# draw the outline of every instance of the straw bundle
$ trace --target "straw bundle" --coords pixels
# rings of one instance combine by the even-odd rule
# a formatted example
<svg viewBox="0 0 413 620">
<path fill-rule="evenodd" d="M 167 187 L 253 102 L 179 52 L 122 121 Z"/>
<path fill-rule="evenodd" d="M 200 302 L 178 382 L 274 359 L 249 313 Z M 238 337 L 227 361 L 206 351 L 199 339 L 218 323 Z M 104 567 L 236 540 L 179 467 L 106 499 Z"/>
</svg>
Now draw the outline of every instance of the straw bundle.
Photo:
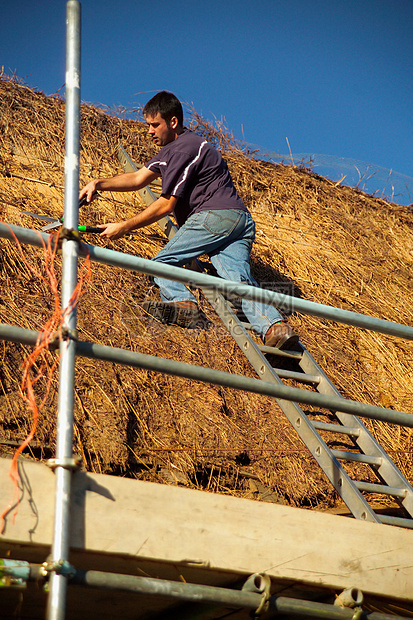
<svg viewBox="0 0 413 620">
<path fill-rule="evenodd" d="M 86 469 L 252 498 L 325 508 L 338 501 L 334 493 L 276 404 L 270 398 L 80 358 L 76 363 L 75 451 L 81 455 Z M 191 126 L 222 149 L 242 198 L 254 214 L 258 231 L 252 258 L 253 273 L 262 286 L 281 289 L 296 296 L 413 326 L 412 295 L 413 236 L 411 210 L 339 185 L 303 169 L 259 161 L 236 147 L 232 136 L 220 125 L 214 128 L 190 110 Z M 24 210 L 60 218 L 63 210 L 64 132 L 64 103 L 59 97 L 48 97 L 4 76 L 0 81 L 1 118 L 0 123 L 0 213 L 1 221 L 38 229 L 42 224 L 20 213 Z M 92 265 L 92 283 L 82 297 L 78 311 L 79 338 L 254 377 L 254 373 L 200 294 L 200 305 L 215 325 L 208 332 L 151 326 L 139 311 L 139 302 L 154 293 L 146 277 L 101 265 Z M 295 313 L 288 319 L 307 347 L 344 397 L 413 413 L 412 343 Z M 144 164 L 154 153 L 142 121 L 120 118 L 100 107 L 83 105 L 82 110 L 81 185 L 90 179 L 120 173 L 116 147 L 121 143 L 135 162 Z M 49 315 L 54 301 L 47 286 L 34 276 L 13 243 L 0 239 L 0 322 L 39 330 Z M 30 417 L 20 396 L 19 379 L 26 348 L 3 341 L 1 349 L 0 432 L 3 453 L 9 453 L 28 433 Z M 126 218 L 142 208 L 137 194 L 105 194 L 80 214 L 80 223 L 89 225 Z M 412 431 L 378 423 L 366 423 L 412 482 Z M 153 257 L 166 241 L 155 225 L 110 244 L 93 235 L 86 241 L 147 258 Z M 57 375 L 27 457 L 45 459 L 52 455 L 55 438 Z M 23 247 L 25 261 L 42 270 L 42 254 L 37 248 Z M 45 381 L 39 380 L 36 390 L 41 395 Z"/>
</svg>

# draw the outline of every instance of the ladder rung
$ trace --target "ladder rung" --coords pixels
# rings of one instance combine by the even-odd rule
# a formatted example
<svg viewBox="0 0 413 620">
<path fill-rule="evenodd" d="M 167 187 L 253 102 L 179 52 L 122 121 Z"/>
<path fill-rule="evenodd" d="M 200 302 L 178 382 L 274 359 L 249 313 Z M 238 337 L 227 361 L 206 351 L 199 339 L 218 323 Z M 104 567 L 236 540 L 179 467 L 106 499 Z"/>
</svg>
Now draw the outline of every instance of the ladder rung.
<svg viewBox="0 0 413 620">
<path fill-rule="evenodd" d="M 408 528 L 413 528 L 413 519 L 404 518 L 387 515 L 377 514 L 376 515 L 383 524 Z"/>
<path fill-rule="evenodd" d="M 331 452 L 335 457 L 339 459 L 352 461 L 364 463 L 372 465 L 378 465 L 378 466 L 382 465 L 382 457 L 378 457 L 355 452 L 335 450 L 331 450 Z"/>
<path fill-rule="evenodd" d="M 402 498 L 406 497 L 407 493 L 406 489 L 371 483 L 360 481 L 353 480 L 353 482 L 360 491 L 363 491 L 373 493 L 389 495 Z"/>
<path fill-rule="evenodd" d="M 281 378 L 287 378 L 294 379 L 303 383 L 314 384 L 319 384 L 321 379 L 319 375 L 312 375 L 301 372 L 290 371 L 273 367 L 272 367 L 276 374 Z"/>
<path fill-rule="evenodd" d="M 298 360 L 302 359 L 302 352 L 296 351 L 292 351 L 279 349 L 275 347 L 271 347 L 263 345 L 257 345 L 259 350 L 264 353 L 267 353 L 283 357 L 286 357 Z"/>
<path fill-rule="evenodd" d="M 259 344 L 256 344 L 257 348 L 263 353 L 268 353 L 282 357 L 285 357 L 298 360 L 301 360 L 302 356 L 302 351 L 292 351 L 279 349 L 275 347 L 272 347 Z M 246 329 L 246 330 L 253 331 L 253 327 L 249 322 L 243 321 L 239 321 L 240 325 Z"/>
<path fill-rule="evenodd" d="M 319 421 L 312 421 L 312 424 L 316 429 L 328 431 L 344 434 L 349 436 L 356 437 L 360 436 L 360 429 L 356 428 L 343 426 L 339 424 L 327 423 Z"/>
</svg>

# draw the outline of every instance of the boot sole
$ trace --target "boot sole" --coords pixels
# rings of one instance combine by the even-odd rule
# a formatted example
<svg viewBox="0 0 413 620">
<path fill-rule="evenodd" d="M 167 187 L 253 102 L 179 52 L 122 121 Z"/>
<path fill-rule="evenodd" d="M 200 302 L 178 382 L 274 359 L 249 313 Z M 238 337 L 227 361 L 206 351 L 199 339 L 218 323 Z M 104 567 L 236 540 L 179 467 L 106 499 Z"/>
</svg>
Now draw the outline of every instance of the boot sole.
<svg viewBox="0 0 413 620">
<path fill-rule="evenodd" d="M 201 316 L 198 309 L 193 309 L 180 307 L 173 303 L 170 303 L 158 301 L 149 301 L 141 303 L 141 305 L 144 310 L 153 317 L 163 323 L 168 324 L 175 325 L 186 328 L 196 328 L 201 320 Z"/>
<path fill-rule="evenodd" d="M 289 350 L 293 348 L 298 344 L 299 340 L 299 336 L 296 334 L 290 336 L 286 335 L 280 339 L 280 340 L 277 344 L 277 348 L 285 350 Z"/>
<path fill-rule="evenodd" d="M 267 341 L 264 345 L 280 349 L 287 350 L 295 347 L 299 343 L 299 338 L 298 334 L 286 334 L 273 343 Z"/>
</svg>

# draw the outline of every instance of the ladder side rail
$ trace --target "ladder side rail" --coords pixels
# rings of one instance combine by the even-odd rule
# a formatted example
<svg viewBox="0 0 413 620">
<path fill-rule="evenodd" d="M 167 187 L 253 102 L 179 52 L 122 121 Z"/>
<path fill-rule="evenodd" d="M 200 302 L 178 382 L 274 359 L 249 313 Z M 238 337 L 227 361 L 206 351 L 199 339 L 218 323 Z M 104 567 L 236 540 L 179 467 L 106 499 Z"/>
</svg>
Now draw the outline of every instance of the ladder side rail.
<svg viewBox="0 0 413 620">
<path fill-rule="evenodd" d="M 357 416 L 347 413 L 334 410 L 334 414 L 344 426 L 353 427 L 360 431 L 355 441 L 359 446 L 362 451 L 371 454 L 376 454 L 383 457 L 387 454 L 363 423 Z M 307 349 L 304 349 L 302 358 L 299 363 L 304 372 L 315 373 L 320 377 L 320 381 L 317 387 L 317 391 L 324 394 L 343 398 L 342 394 L 336 388 L 308 351 Z"/>
<path fill-rule="evenodd" d="M 282 410 L 296 430 L 333 485 L 341 496 L 346 495 L 348 500 L 342 499 L 353 513 L 357 512 L 362 519 L 368 513 L 370 520 L 377 521 L 375 515 L 340 463 L 333 455 L 325 442 L 313 427 L 298 404 L 276 399 Z M 206 289 L 203 293 L 230 333 L 261 379 L 279 382 L 281 381 L 268 361 L 261 352 L 256 344 L 252 339 L 221 293 Z M 119 145 L 119 160 L 126 173 L 136 171 L 137 167 L 128 155 L 121 145 Z M 169 239 L 175 234 L 177 227 L 168 216 L 158 221 L 159 225 Z M 137 192 L 146 206 L 156 200 L 156 196 L 148 186 Z M 361 501 L 361 506 L 353 506 L 354 500 L 350 502 L 350 496 Z M 307 445 L 311 435 L 313 440 L 311 443 L 313 450 Z M 346 481 L 343 490 L 343 480 Z"/>
<path fill-rule="evenodd" d="M 335 458 L 330 449 L 318 433 L 297 403 L 275 398 L 277 403 L 297 433 L 338 493 L 356 518 L 369 521 L 380 522 L 380 520 L 370 506 L 346 472 L 340 462 Z M 261 352 L 256 344 L 245 329 L 222 295 L 207 289 L 203 293 L 223 322 L 245 356 L 250 362 L 261 380 L 283 384 L 274 369 Z"/>
<path fill-rule="evenodd" d="M 278 404 L 294 428 L 349 509 L 356 518 L 378 522 L 380 520 L 348 474 L 297 403 L 280 399 L 275 399 Z M 250 336 L 242 323 L 231 309 L 231 305 L 221 293 L 206 289 L 201 289 L 204 295 L 223 322 L 234 339 L 257 373 L 260 379 L 275 382 L 282 384 L 281 380 L 274 369 L 261 352 L 259 347 Z M 138 169 L 121 145 L 119 145 L 119 160 L 127 173 Z M 169 239 L 175 234 L 177 227 L 168 216 L 158 221 L 159 225 Z M 152 203 L 157 197 L 148 186 L 137 191 L 146 206 Z M 320 368 L 314 375 L 318 375 L 323 383 L 327 382 L 337 396 L 341 396 Z M 384 451 L 384 460 L 388 457 Z M 304 353 L 306 349 L 301 345 Z M 367 431 L 360 421 L 360 425 Z"/>
<path fill-rule="evenodd" d="M 413 488 L 395 464 L 388 454 L 358 417 L 344 412 L 334 411 L 334 414 L 343 425 L 355 428 L 360 431 L 358 435 L 350 438 L 364 454 L 375 455 L 381 457 L 381 466 L 373 468 L 380 480 L 389 486 L 406 490 L 406 495 L 400 503 L 413 517 Z M 340 393 L 332 383 L 308 351 L 305 348 L 302 358 L 299 363 L 304 372 L 316 374 L 320 377 L 320 381 L 317 387 L 318 392 L 325 394 L 342 397 Z"/>
</svg>

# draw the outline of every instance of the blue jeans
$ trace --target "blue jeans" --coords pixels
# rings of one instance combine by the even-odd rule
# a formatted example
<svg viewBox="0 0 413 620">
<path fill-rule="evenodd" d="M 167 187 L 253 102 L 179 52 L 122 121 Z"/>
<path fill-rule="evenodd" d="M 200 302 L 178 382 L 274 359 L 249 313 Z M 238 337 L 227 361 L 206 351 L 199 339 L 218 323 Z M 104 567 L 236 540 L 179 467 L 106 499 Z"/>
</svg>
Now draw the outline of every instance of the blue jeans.
<svg viewBox="0 0 413 620">
<path fill-rule="evenodd" d="M 255 237 L 255 224 L 250 214 L 239 210 L 230 209 L 224 210 L 205 211 L 192 215 L 177 232 L 162 250 L 154 257 L 155 261 L 177 266 L 182 266 L 194 259 L 204 254 L 209 255 L 211 262 L 220 276 L 225 279 L 251 285 L 258 286 L 251 274 L 249 262 L 250 254 Z M 263 336 L 271 325 L 282 320 L 282 316 L 275 307 L 246 299 L 242 299 L 242 310 L 255 330 Z M 196 299 L 184 284 L 170 280 L 155 278 L 155 282 L 159 288 L 162 301 L 170 302 L 189 300 L 196 303 Z"/>
</svg>

